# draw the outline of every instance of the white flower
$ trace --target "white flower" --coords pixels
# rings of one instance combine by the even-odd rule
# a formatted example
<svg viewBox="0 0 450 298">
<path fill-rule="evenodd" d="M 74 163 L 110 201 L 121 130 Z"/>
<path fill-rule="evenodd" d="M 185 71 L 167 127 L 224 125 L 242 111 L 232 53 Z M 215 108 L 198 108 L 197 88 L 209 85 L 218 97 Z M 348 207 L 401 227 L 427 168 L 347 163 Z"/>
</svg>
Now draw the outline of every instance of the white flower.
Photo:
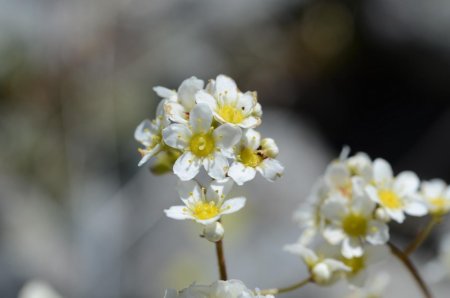
<svg viewBox="0 0 450 298">
<path fill-rule="evenodd" d="M 269 181 L 273 181 L 284 173 L 284 168 L 279 161 L 275 159 L 279 151 L 278 148 L 273 140 L 268 138 L 261 140 L 260 134 L 251 128 L 245 131 L 240 143 L 235 148 L 236 159 L 232 164 L 227 174 L 239 185 L 251 180 L 255 177 L 257 171 Z"/>
<path fill-rule="evenodd" d="M 444 235 L 441 240 L 439 244 L 439 249 L 437 258 L 427 263 L 425 267 L 423 276 L 427 279 L 428 282 L 433 284 L 438 283 L 444 281 L 450 281 L 450 232 L 449 234 Z"/>
<path fill-rule="evenodd" d="M 162 130 L 170 124 L 168 119 L 164 112 L 163 106 L 167 100 L 162 100 L 159 104 L 157 108 L 156 117 L 153 121 L 145 120 L 140 123 L 136 129 L 134 135 L 135 139 L 146 147 L 138 149 L 142 157 L 138 165 L 141 166 L 146 163 L 149 159 L 157 154 L 163 150 L 164 145 L 162 135 Z"/>
<path fill-rule="evenodd" d="M 294 213 L 293 219 L 298 223 L 300 227 L 303 231 L 298 242 L 304 245 L 311 243 L 312 239 L 322 230 L 324 223 L 324 219 L 321 212 L 321 209 L 324 202 L 328 197 L 329 189 L 322 176 L 314 185 L 311 192 L 305 201 L 298 208 Z"/>
<path fill-rule="evenodd" d="M 369 245 L 364 246 L 364 254 L 358 257 L 348 258 L 342 257 L 340 260 L 352 270 L 344 273 L 349 283 L 357 287 L 363 287 L 367 279 L 368 274 L 367 270 L 370 266 L 385 260 L 390 256 L 389 249 L 384 245 L 379 245 L 375 246 Z"/>
<path fill-rule="evenodd" d="M 285 250 L 294 254 L 300 255 L 308 268 L 311 275 L 312 280 L 319 285 L 329 285 L 334 283 L 339 280 L 342 272 L 350 272 L 351 268 L 347 266 L 342 262 L 332 257 L 330 251 L 330 247 L 326 245 L 321 246 L 317 249 L 317 253 L 313 250 L 299 243 L 284 246 Z"/>
<path fill-rule="evenodd" d="M 258 105 L 255 92 L 249 92 L 243 93 L 239 91 L 234 80 L 224 75 L 219 75 L 216 79 L 209 82 L 205 90 L 200 90 L 196 95 L 196 99 L 197 103 L 205 103 L 210 106 L 214 114 L 215 119 L 221 123 L 228 123 L 237 125 L 243 128 L 253 128 L 259 125 L 261 121 L 260 117 L 262 113 L 260 104 Z"/>
<path fill-rule="evenodd" d="M 190 112 L 194 107 L 196 103 L 195 99 L 195 95 L 198 91 L 203 89 L 204 82 L 194 76 L 183 81 L 179 87 L 177 92 L 171 90 L 167 91 L 164 87 L 164 93 L 158 93 L 158 94 L 167 96 L 171 99 L 165 102 L 164 108 L 170 120 L 177 123 L 188 123 L 189 117 Z"/>
<path fill-rule="evenodd" d="M 237 280 L 233 280 L 223 281 L 219 280 L 210 285 L 198 285 L 194 284 L 187 288 L 180 291 L 172 290 L 166 290 L 164 298 L 275 298 L 271 295 L 263 295 L 255 294 L 252 290 L 248 289 L 242 281 Z"/>
<path fill-rule="evenodd" d="M 363 248 L 364 240 L 374 245 L 378 245 L 386 243 L 389 238 L 389 233 L 387 225 L 381 221 L 373 218 L 373 213 L 375 209 L 375 203 L 368 198 L 362 191 L 354 192 L 351 200 L 338 194 L 335 195 L 323 204 L 322 211 L 323 215 L 327 223 L 323 229 L 323 237 L 331 244 L 336 245 L 342 243 L 341 250 L 342 255 L 348 258 L 358 257 L 362 256 L 364 252 Z M 355 182 L 353 187 L 357 188 L 357 183 Z"/>
<path fill-rule="evenodd" d="M 35 280 L 33 280 L 29 282 L 19 291 L 18 298 L 60 298 L 63 296 L 61 296 L 47 283 L 43 281 Z"/>
<path fill-rule="evenodd" d="M 181 180 L 186 181 L 194 178 L 199 172 L 202 165 L 211 177 L 219 180 L 224 178 L 229 166 L 227 158 L 232 156 L 232 148 L 239 140 L 241 136 L 241 131 L 239 128 L 229 124 L 224 124 L 216 128 L 212 127 L 212 113 L 209 107 L 205 104 L 197 104 L 191 111 L 189 119 L 189 125 L 181 124 L 171 124 L 163 130 L 163 136 L 164 142 L 169 146 L 181 150 L 183 153 L 176 161 L 173 168 L 174 172 Z"/>
<path fill-rule="evenodd" d="M 450 187 L 443 181 L 439 179 L 434 179 L 434 180 L 422 182 L 421 187 L 421 194 L 427 206 L 430 213 L 436 215 L 442 215 L 448 213 L 450 210 Z"/>
<path fill-rule="evenodd" d="M 419 184 L 419 180 L 415 173 L 408 171 L 403 172 L 394 178 L 392 169 L 388 162 L 382 159 L 376 159 L 374 162 L 374 176 L 373 185 L 366 186 L 366 190 L 371 199 L 380 205 L 390 218 L 400 223 L 404 221 L 405 217 L 404 213 L 414 216 L 424 216 L 427 212 L 427 208 L 417 193 Z"/>
<path fill-rule="evenodd" d="M 184 182 L 180 181 L 178 185 L 178 193 L 185 206 L 173 206 L 164 211 L 168 217 L 179 220 L 190 219 L 205 225 L 210 224 L 220 219 L 222 215 L 233 213 L 244 207 L 246 199 L 243 197 L 238 197 L 227 199 L 227 195 L 231 190 L 233 183 L 232 179 L 227 178 L 221 181 L 212 181 L 205 193 L 205 189 L 203 189 L 193 180 Z"/>
<path fill-rule="evenodd" d="M 368 284 L 363 288 L 355 288 L 346 298 L 383 298 L 385 290 L 389 283 L 390 276 L 387 272 L 381 272 L 376 274 L 373 278 L 369 280 Z"/>
</svg>

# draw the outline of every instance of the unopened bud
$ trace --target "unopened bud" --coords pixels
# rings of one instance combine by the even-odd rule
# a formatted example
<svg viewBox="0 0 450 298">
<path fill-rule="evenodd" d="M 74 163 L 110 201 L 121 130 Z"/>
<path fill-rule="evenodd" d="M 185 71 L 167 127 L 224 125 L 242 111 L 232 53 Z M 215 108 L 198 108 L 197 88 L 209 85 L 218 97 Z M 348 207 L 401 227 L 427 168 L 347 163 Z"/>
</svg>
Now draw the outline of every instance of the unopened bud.
<svg viewBox="0 0 450 298">
<path fill-rule="evenodd" d="M 216 222 L 209 224 L 204 228 L 202 236 L 207 239 L 207 240 L 212 242 L 216 242 L 220 241 L 223 237 L 225 232 L 223 227 L 221 223 L 217 222 Z"/>
<path fill-rule="evenodd" d="M 380 208 L 377 208 L 375 212 L 375 218 L 384 222 L 388 222 L 390 219 L 389 215 L 387 213 L 384 209 Z"/>
</svg>

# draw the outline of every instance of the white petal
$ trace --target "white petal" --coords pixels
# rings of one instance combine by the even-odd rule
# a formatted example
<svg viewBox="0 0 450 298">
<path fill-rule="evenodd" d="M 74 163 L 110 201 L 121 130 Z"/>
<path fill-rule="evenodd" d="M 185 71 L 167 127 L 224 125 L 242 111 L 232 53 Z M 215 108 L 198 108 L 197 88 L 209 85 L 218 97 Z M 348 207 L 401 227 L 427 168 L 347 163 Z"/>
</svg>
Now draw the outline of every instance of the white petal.
<svg viewBox="0 0 450 298">
<path fill-rule="evenodd" d="M 155 86 L 157 87 L 153 87 L 153 89 L 157 94 L 159 96 L 162 98 L 165 98 L 171 100 L 176 100 L 177 98 L 177 92 L 173 90 L 160 86 Z"/>
<path fill-rule="evenodd" d="M 212 159 L 206 158 L 204 159 L 204 163 L 203 164 L 210 177 L 217 180 L 221 180 L 225 178 L 225 175 L 228 170 L 229 166 L 228 161 L 221 153 L 218 152 L 214 153 L 214 157 Z"/>
<path fill-rule="evenodd" d="M 253 168 L 244 166 L 242 163 L 234 161 L 230 168 L 228 172 L 228 176 L 230 176 L 238 185 L 242 185 L 246 182 L 251 180 L 254 179 L 254 178 L 256 174 L 256 170 Z"/>
<path fill-rule="evenodd" d="M 237 103 L 236 107 L 241 111 L 242 111 L 244 115 L 248 115 L 253 111 L 253 107 L 254 107 L 256 103 L 256 99 L 254 93 L 249 91 L 245 93 L 238 92 L 238 96 Z"/>
<path fill-rule="evenodd" d="M 169 146 L 178 149 L 183 149 L 187 147 L 192 134 L 188 127 L 186 125 L 180 124 L 171 124 L 162 131 L 163 138 L 165 143 Z"/>
<path fill-rule="evenodd" d="M 195 103 L 195 96 L 197 92 L 198 91 L 203 88 L 204 84 L 203 80 L 198 79 L 194 76 L 183 81 L 180 86 L 178 90 L 178 95 L 180 103 L 189 111 L 190 110 L 194 107 Z"/>
<path fill-rule="evenodd" d="M 223 124 L 214 130 L 213 134 L 216 144 L 217 148 L 230 148 L 238 143 L 241 137 L 242 133 L 240 128 L 236 126 L 228 124 Z"/>
<path fill-rule="evenodd" d="M 282 176 L 284 172 L 284 168 L 283 166 L 278 160 L 270 158 L 266 158 L 257 168 L 257 169 L 261 174 L 265 178 L 270 181 L 274 181 L 278 178 Z"/>
<path fill-rule="evenodd" d="M 354 194 L 352 204 L 352 209 L 363 215 L 367 217 L 371 215 L 376 205 L 364 192 L 362 195 L 358 195 Z"/>
<path fill-rule="evenodd" d="M 220 96 L 224 96 L 226 100 L 234 101 L 237 97 L 237 86 L 234 80 L 224 75 L 219 75 L 218 77 L 217 75 L 215 86 L 216 90 L 216 94 Z"/>
<path fill-rule="evenodd" d="M 235 198 L 229 199 L 225 200 L 221 208 L 220 214 L 228 214 L 233 213 L 240 210 L 241 209 L 245 206 L 246 199 L 243 197 L 237 197 Z"/>
<path fill-rule="evenodd" d="M 403 223 L 405 216 L 402 210 L 398 209 L 396 210 L 385 208 L 384 209 L 389 216 L 391 218 L 395 221 L 399 223 Z"/>
<path fill-rule="evenodd" d="M 179 181 L 177 185 L 177 190 L 179 195 L 182 200 L 186 200 L 192 202 L 200 201 L 202 198 L 202 193 L 201 188 L 195 180 L 190 180 L 188 181 Z"/>
<path fill-rule="evenodd" d="M 311 264 L 316 263 L 319 259 L 315 252 L 305 246 L 298 243 L 294 244 L 284 246 L 284 250 L 294 254 L 300 255 L 305 261 L 307 263 Z"/>
<path fill-rule="evenodd" d="M 207 219 L 203 219 L 205 220 L 194 218 L 194 219 L 196 222 L 204 225 L 208 225 L 213 223 L 220 219 L 220 215 L 217 215 L 217 216 Z"/>
<path fill-rule="evenodd" d="M 421 188 L 424 195 L 429 198 L 436 198 L 441 196 L 444 192 L 446 187 L 446 183 L 443 180 L 439 179 L 434 179 L 430 181 L 426 181 L 422 182 Z"/>
<path fill-rule="evenodd" d="M 158 144 L 156 146 L 149 151 L 148 150 L 145 154 L 141 159 L 138 164 L 139 167 L 143 165 L 152 157 L 159 152 L 160 152 L 161 148 L 161 146 L 162 145 Z"/>
<path fill-rule="evenodd" d="M 365 191 L 371 200 L 375 202 L 376 203 L 380 204 L 380 199 L 378 195 L 378 192 L 376 188 L 370 185 L 369 185 L 365 187 Z"/>
<path fill-rule="evenodd" d="M 408 215 L 415 216 L 423 216 L 427 214 L 428 210 L 424 202 L 417 200 L 412 199 L 410 200 L 405 200 L 405 205 L 404 210 Z"/>
<path fill-rule="evenodd" d="M 254 150 L 256 150 L 260 145 L 261 141 L 261 137 L 260 133 L 253 129 L 249 129 L 245 131 L 244 130 L 243 138 L 242 142 L 245 147 L 248 147 Z"/>
<path fill-rule="evenodd" d="M 217 102 L 215 98 L 210 94 L 204 90 L 199 90 L 196 94 L 195 98 L 197 103 L 204 103 L 208 105 L 211 109 L 213 111 L 215 111 L 217 108 Z"/>
<path fill-rule="evenodd" d="M 192 110 L 190 114 L 190 117 L 189 122 L 191 126 L 193 133 L 204 133 L 208 132 L 211 127 L 212 121 L 212 116 L 213 118 L 212 112 L 208 105 L 203 103 L 198 103 Z"/>
<path fill-rule="evenodd" d="M 348 213 L 349 211 L 346 205 L 346 202 L 339 197 L 335 197 L 332 199 L 328 200 L 322 205 L 321 210 L 322 213 L 325 218 L 331 221 L 336 221 L 340 222 Z"/>
<path fill-rule="evenodd" d="M 342 255 L 347 258 L 359 257 L 363 255 L 363 250 L 361 241 L 357 238 L 353 237 L 350 237 L 343 240 L 341 250 Z"/>
<path fill-rule="evenodd" d="M 404 171 L 397 176 L 394 182 L 393 188 L 396 193 L 401 196 L 411 194 L 417 191 L 419 184 L 419 179 L 416 174 L 410 171 Z"/>
<path fill-rule="evenodd" d="M 390 165 L 386 160 L 379 158 L 374 161 L 373 167 L 374 173 L 374 179 L 377 183 L 382 184 L 388 184 L 392 181 L 393 177 L 393 173 L 392 169 Z"/>
<path fill-rule="evenodd" d="M 187 124 L 188 122 L 188 117 L 189 119 L 188 113 L 184 106 L 176 102 L 166 102 L 164 108 L 166 113 L 170 120 L 177 123 Z"/>
<path fill-rule="evenodd" d="M 201 161 L 194 155 L 190 152 L 186 152 L 180 156 L 176 161 L 173 168 L 174 172 L 181 180 L 185 181 L 193 179 L 199 172 L 201 164 Z"/>
<path fill-rule="evenodd" d="M 348 272 L 351 271 L 351 268 L 347 266 L 342 262 L 334 259 L 327 258 L 323 260 L 323 264 L 324 263 L 329 267 L 331 271 L 344 271 Z"/>
<path fill-rule="evenodd" d="M 325 174 L 325 178 L 329 186 L 334 188 L 338 188 L 347 186 L 350 181 L 350 174 L 346 166 L 342 163 L 331 163 L 327 168 Z"/>
<path fill-rule="evenodd" d="M 368 227 L 368 234 L 366 237 L 367 241 L 372 244 L 375 245 L 385 244 L 389 239 L 389 230 L 388 226 L 384 223 L 380 221 L 377 220 L 373 220 L 369 222 Z"/>
<path fill-rule="evenodd" d="M 345 238 L 346 237 L 343 231 L 340 227 L 329 225 L 323 229 L 323 236 L 330 244 L 335 245 L 343 241 Z"/>
<path fill-rule="evenodd" d="M 245 128 L 254 128 L 260 125 L 261 123 L 261 119 L 254 116 L 247 116 L 239 125 L 240 127 Z"/>
<path fill-rule="evenodd" d="M 177 220 L 193 219 L 194 218 L 190 212 L 190 210 L 185 206 L 173 206 L 168 209 L 164 210 L 166 216 Z"/>
<path fill-rule="evenodd" d="M 157 128 L 152 124 L 150 120 L 146 119 L 147 120 L 142 121 L 137 127 L 134 133 L 134 135 L 135 139 L 146 146 L 150 146 L 151 144 L 151 137 L 157 133 Z"/>
<path fill-rule="evenodd" d="M 227 196 L 228 194 L 231 190 L 233 186 L 233 180 L 230 178 L 226 178 L 220 181 L 214 180 L 213 180 L 210 184 L 207 190 L 206 197 L 208 201 L 212 200 L 220 204 Z"/>
</svg>

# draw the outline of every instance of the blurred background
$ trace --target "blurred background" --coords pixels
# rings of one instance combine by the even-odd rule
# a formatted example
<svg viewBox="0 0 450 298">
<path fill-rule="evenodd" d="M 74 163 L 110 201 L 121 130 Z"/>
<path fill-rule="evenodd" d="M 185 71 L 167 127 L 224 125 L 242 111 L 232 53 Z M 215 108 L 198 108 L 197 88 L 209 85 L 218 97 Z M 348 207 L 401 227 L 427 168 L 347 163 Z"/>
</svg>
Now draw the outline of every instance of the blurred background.
<svg viewBox="0 0 450 298">
<path fill-rule="evenodd" d="M 355 151 L 365 151 L 373 158 L 382 156 L 392 163 L 395 171 L 414 170 L 423 179 L 438 177 L 450 182 L 450 2 L 445 0 L 363 0 L 357 1 L 217 0 L 0 0 L 0 297 L 15 297 L 27 281 L 37 279 L 47 281 L 64 297 L 85 298 L 162 297 L 165 288 L 185 288 L 193 282 L 208 284 L 218 278 L 213 245 L 198 238 L 199 226 L 165 218 L 162 211 L 178 202 L 174 176 L 153 176 L 145 167 L 138 168 L 137 144 L 133 138 L 134 129 L 144 119 L 153 117 L 158 98 L 151 89 L 158 84 L 175 90 L 183 79 L 194 75 L 206 81 L 221 73 L 234 77 L 242 91 L 257 90 L 264 111 L 262 133 L 277 140 L 281 151 L 280 159 L 286 166 L 285 176 L 272 185 L 260 178 L 237 191 L 246 195 L 249 201 L 245 210 L 224 219 L 227 234 L 225 245 L 230 277 L 243 280 L 249 287 L 265 288 L 290 284 L 306 276 L 305 267 L 298 258 L 281 251 L 284 244 L 295 242 L 300 232 L 291 219 L 292 212 L 305 198 L 314 182 L 346 143 Z M 397 261 L 378 267 L 393 275 L 385 297 L 421 297 L 409 275 Z M 449 225 L 445 222 L 439 226 L 414 259 L 421 268 L 438 254 L 440 240 Z M 324 290 L 313 285 L 282 297 L 338 297 L 347 294 L 344 284 Z M 409 241 L 424 223 L 423 219 L 409 219 L 403 227 L 392 225 L 393 241 L 401 245 Z M 450 287 L 442 282 L 431 284 L 436 297 L 446 297 Z M 426 279 L 433 279 L 433 270 L 424 272 Z"/>
</svg>

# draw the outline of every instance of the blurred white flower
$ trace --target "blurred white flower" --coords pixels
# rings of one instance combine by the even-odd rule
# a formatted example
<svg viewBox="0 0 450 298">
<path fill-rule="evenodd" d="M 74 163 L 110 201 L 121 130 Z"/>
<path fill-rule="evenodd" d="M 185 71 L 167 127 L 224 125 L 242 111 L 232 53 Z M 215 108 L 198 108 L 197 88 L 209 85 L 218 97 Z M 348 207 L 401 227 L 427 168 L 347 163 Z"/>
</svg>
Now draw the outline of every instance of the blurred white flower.
<svg viewBox="0 0 450 298">
<path fill-rule="evenodd" d="M 239 197 L 227 199 L 227 196 L 233 186 L 233 182 L 229 177 L 221 181 L 212 181 L 207 190 L 201 188 L 196 181 L 191 180 L 186 182 L 180 181 L 177 188 L 181 199 L 186 206 L 173 206 L 166 210 L 164 210 L 167 216 L 174 219 L 181 220 L 190 219 L 205 225 L 210 224 L 218 220 L 223 215 L 232 213 L 237 211 L 244 207 L 246 199 L 243 197 Z"/>
<path fill-rule="evenodd" d="M 200 90 L 196 95 L 196 99 L 197 103 L 205 103 L 209 105 L 213 112 L 216 120 L 221 123 L 230 123 L 245 128 L 254 128 L 261 123 L 260 114 L 261 116 L 261 106 L 257 104 L 256 92 L 249 92 L 243 93 L 239 91 L 234 80 L 224 75 L 220 75 L 214 80 L 210 80 L 205 90 Z"/>
<path fill-rule="evenodd" d="M 43 281 L 35 280 L 33 280 L 29 282 L 19 291 L 18 298 L 62 298 L 49 284 Z"/>
<path fill-rule="evenodd" d="M 341 260 L 344 264 L 351 268 L 351 271 L 344 273 L 349 283 L 357 287 L 363 287 L 367 279 L 368 274 L 367 270 L 370 266 L 385 260 L 390 256 L 390 252 L 386 245 L 379 245 L 375 246 L 369 245 L 365 245 L 364 250 L 364 254 L 358 257 L 348 258 L 342 257 Z"/>
<path fill-rule="evenodd" d="M 300 243 L 288 245 L 283 248 L 288 252 L 301 256 L 311 275 L 311 279 L 316 283 L 320 285 L 329 285 L 337 282 L 342 275 L 343 272 L 350 272 L 351 268 L 336 258 L 334 258 L 334 249 L 325 243 L 323 243 L 314 250 L 311 249 Z"/>
<path fill-rule="evenodd" d="M 450 188 L 443 180 L 439 179 L 434 179 L 434 180 L 422 182 L 421 187 L 421 194 L 427 206 L 430 213 L 434 215 L 444 215 L 450 211 Z"/>
<path fill-rule="evenodd" d="M 195 99 L 195 95 L 199 90 L 203 89 L 204 84 L 203 80 L 198 79 L 194 76 L 183 81 L 179 87 L 177 92 L 161 87 L 157 87 L 159 92 L 157 93 L 161 96 L 168 97 L 172 100 L 165 101 L 164 108 L 170 120 L 174 122 L 179 123 L 187 124 L 189 119 L 189 115 L 191 111 L 194 107 L 196 103 Z"/>
<path fill-rule="evenodd" d="M 257 171 L 269 181 L 273 181 L 284 173 L 284 168 L 279 161 L 275 159 L 279 151 L 275 141 L 269 138 L 261 140 L 260 133 L 252 129 L 248 129 L 244 133 L 240 142 L 235 148 L 235 153 L 236 159 L 229 168 L 228 175 L 239 185 L 241 185 L 248 181 L 252 180 L 255 176 Z"/>
<path fill-rule="evenodd" d="M 442 239 L 439 245 L 439 250 L 437 258 L 427 263 L 424 269 L 424 276 L 428 282 L 433 283 L 437 283 L 443 281 L 450 281 L 450 232 L 442 237 Z"/>
<path fill-rule="evenodd" d="M 380 208 L 382 208 L 390 218 L 400 223 L 404 221 L 405 217 L 405 213 L 414 216 L 422 216 L 427 214 L 427 209 L 417 192 L 419 185 L 419 179 L 415 173 L 408 171 L 401 172 L 398 176 L 394 178 L 392 169 L 388 162 L 383 159 L 376 159 L 374 162 L 374 177 L 372 185 L 366 186 L 366 190 L 371 199 L 380 205 Z"/>
<path fill-rule="evenodd" d="M 216 128 L 212 127 L 212 113 L 207 104 L 197 104 L 191 111 L 189 119 L 189 125 L 176 123 L 170 125 L 163 130 L 163 138 L 165 143 L 169 146 L 183 151 L 183 153 L 176 161 L 173 168 L 174 172 L 181 180 L 185 181 L 193 179 L 199 172 L 202 165 L 210 176 L 215 179 L 224 179 L 229 167 L 227 157 L 232 157 L 232 147 L 241 139 L 241 131 L 238 127 L 228 124 L 224 124 Z"/>
<path fill-rule="evenodd" d="M 389 231 L 387 225 L 383 222 L 374 218 L 373 213 L 375 209 L 375 203 L 367 197 L 367 195 L 362 191 L 354 191 L 351 200 L 337 193 L 324 203 L 321 210 L 325 219 L 326 223 L 323 229 L 323 237 L 331 244 L 336 245 L 342 243 L 341 250 L 342 255 L 347 258 L 359 257 L 363 255 L 363 245 L 365 241 L 375 245 L 385 244 L 389 238 Z M 357 188 L 358 182 L 353 182 L 354 188 Z"/>
<path fill-rule="evenodd" d="M 210 285 L 198 285 L 194 284 L 185 289 L 180 291 L 172 290 L 166 290 L 164 298 L 232 298 L 273 298 L 273 295 L 260 295 L 249 289 L 245 285 L 242 281 L 236 280 L 230 280 L 226 281 L 217 281 Z"/>
<path fill-rule="evenodd" d="M 355 288 L 346 298 L 382 298 L 387 287 L 389 283 L 390 277 L 389 273 L 383 272 L 379 272 L 371 279 L 369 281 L 365 287 L 361 288 Z"/>
<path fill-rule="evenodd" d="M 157 107 L 156 118 L 151 121 L 146 119 L 139 124 L 135 131 L 134 136 L 136 140 L 146 147 L 138 149 L 142 157 L 138 165 L 138 166 L 142 166 L 144 164 L 152 157 L 156 155 L 163 150 L 164 146 L 162 135 L 162 130 L 170 124 L 170 122 L 164 112 L 164 105 L 166 100 L 162 100 Z"/>
</svg>

